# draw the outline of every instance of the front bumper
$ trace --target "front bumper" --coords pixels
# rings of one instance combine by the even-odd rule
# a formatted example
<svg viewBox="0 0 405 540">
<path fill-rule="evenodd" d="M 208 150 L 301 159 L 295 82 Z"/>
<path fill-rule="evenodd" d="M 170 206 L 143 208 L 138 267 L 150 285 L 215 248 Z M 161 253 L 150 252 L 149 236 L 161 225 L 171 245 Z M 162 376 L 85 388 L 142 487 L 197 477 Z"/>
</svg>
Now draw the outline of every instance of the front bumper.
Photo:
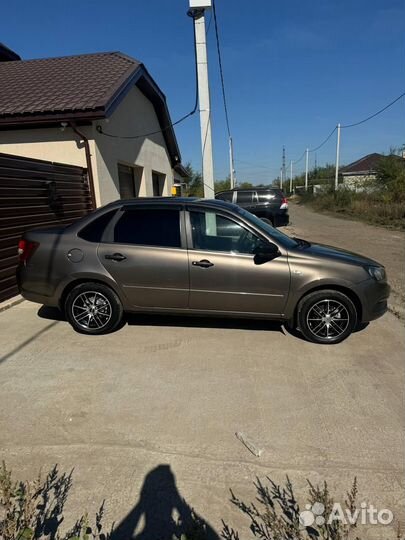
<svg viewBox="0 0 405 540">
<path fill-rule="evenodd" d="M 357 291 L 362 304 L 362 313 L 361 322 L 369 322 L 382 316 L 388 310 L 388 300 L 390 292 L 390 285 L 385 281 L 380 282 L 373 279 L 369 279 L 359 284 L 359 288 Z"/>
</svg>

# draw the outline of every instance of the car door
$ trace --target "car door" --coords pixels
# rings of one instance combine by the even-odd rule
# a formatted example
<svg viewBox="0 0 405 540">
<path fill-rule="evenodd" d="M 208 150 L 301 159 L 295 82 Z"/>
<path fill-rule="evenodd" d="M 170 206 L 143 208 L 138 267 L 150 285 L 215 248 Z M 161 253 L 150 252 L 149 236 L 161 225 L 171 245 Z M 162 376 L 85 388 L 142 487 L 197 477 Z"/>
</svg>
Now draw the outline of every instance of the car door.
<svg viewBox="0 0 405 540">
<path fill-rule="evenodd" d="M 189 292 L 188 258 L 182 224 L 183 220 L 183 213 L 180 206 L 155 204 L 157 205 L 125 205 L 117 214 L 107 228 L 98 249 L 98 258 L 116 282 L 127 299 L 129 304 L 135 308 L 187 308 Z"/>
<path fill-rule="evenodd" d="M 277 315 L 283 314 L 289 291 L 290 272 L 286 253 L 282 249 L 279 257 L 262 264 L 256 264 L 255 252 L 260 243 L 269 241 L 250 230 L 247 225 L 236 218 L 220 211 L 194 208 L 190 207 L 186 216 L 190 277 L 190 310 Z"/>
</svg>

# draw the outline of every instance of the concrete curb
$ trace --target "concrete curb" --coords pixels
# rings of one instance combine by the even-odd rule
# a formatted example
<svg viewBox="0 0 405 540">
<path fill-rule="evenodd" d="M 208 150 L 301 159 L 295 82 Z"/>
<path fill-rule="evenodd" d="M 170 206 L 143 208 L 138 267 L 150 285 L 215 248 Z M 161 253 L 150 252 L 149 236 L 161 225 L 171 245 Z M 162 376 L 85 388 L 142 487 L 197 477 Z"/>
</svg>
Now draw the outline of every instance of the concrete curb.
<svg viewBox="0 0 405 540">
<path fill-rule="evenodd" d="M 24 301 L 24 298 L 20 295 L 18 295 L 11 298 L 0 303 L 0 313 L 14 306 L 19 304 Z"/>
</svg>

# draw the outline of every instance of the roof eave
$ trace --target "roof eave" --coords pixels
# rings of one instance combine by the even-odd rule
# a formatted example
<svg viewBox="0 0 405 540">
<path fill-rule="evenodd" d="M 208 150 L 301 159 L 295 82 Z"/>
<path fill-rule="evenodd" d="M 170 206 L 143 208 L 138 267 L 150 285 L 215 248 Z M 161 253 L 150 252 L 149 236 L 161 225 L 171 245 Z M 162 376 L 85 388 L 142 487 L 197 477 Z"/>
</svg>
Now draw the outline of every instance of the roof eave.
<svg viewBox="0 0 405 540">
<path fill-rule="evenodd" d="M 129 77 L 128 76 L 116 90 L 106 105 L 105 110 L 106 117 L 110 116 L 125 97 L 134 85 L 150 100 L 155 110 L 170 157 L 172 168 L 181 162 L 181 155 L 172 123 L 165 96 L 151 76 L 143 64 L 140 64 Z"/>
<path fill-rule="evenodd" d="M 9 129 L 36 127 L 43 125 L 56 124 L 65 121 L 74 120 L 80 122 L 89 122 L 105 118 L 106 116 L 104 109 L 99 109 L 92 111 L 79 111 L 39 114 L 32 114 L 9 116 L 0 117 L 0 130 L 11 130 Z"/>
</svg>

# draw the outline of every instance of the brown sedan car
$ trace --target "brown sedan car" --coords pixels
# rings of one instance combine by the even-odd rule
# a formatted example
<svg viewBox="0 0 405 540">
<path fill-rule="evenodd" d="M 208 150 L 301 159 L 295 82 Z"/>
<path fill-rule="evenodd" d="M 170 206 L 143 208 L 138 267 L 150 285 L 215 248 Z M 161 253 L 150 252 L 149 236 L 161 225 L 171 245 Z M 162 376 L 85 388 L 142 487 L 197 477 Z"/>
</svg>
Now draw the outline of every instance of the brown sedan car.
<svg viewBox="0 0 405 540">
<path fill-rule="evenodd" d="M 278 319 L 299 330 L 309 340 L 319 343 L 338 343 L 347 337 L 358 325 L 383 315 L 386 310 L 389 291 L 384 268 L 377 262 L 347 251 L 287 236 L 240 207 L 223 201 L 182 198 L 148 198 L 126 201 L 118 201 L 99 209 L 69 227 L 37 230 L 25 233 L 19 245 L 20 263 L 17 274 L 21 294 L 27 299 L 47 305 L 60 307 L 75 330 L 89 335 L 110 332 L 118 327 L 125 312 L 150 312 Z"/>
</svg>

